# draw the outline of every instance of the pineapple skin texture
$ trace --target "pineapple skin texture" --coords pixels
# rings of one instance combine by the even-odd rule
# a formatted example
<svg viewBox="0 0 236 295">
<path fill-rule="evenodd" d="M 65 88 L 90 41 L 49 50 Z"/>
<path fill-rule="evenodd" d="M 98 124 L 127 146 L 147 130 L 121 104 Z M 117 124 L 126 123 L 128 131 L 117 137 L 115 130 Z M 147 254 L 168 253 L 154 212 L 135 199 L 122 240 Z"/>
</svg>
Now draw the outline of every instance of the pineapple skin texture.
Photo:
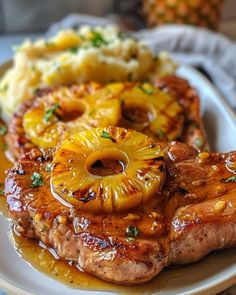
<svg viewBox="0 0 236 295">
<path fill-rule="evenodd" d="M 143 13 L 146 19 L 146 24 L 150 27 L 167 23 L 189 24 L 192 25 L 209 28 L 215 30 L 217 30 L 220 19 L 220 12 L 223 4 L 223 0 L 207 0 L 209 1 L 201 0 L 143 0 Z"/>
<path fill-rule="evenodd" d="M 157 144 L 154 140 L 138 132 L 115 127 L 108 127 L 106 128 L 98 128 L 75 134 L 61 144 L 54 156 L 51 177 L 52 193 L 60 200 L 66 202 L 68 206 L 73 206 L 80 210 L 85 211 L 98 213 L 103 212 L 118 212 L 128 210 L 138 206 L 152 198 L 161 188 L 165 178 L 165 173 L 163 172 L 164 156 L 161 146 Z M 125 167 L 123 171 L 114 175 L 100 176 L 89 173 L 89 166 L 97 160 L 104 159 L 117 159 L 125 162 Z M 110 137 L 103 137 L 104 132 Z"/>
</svg>

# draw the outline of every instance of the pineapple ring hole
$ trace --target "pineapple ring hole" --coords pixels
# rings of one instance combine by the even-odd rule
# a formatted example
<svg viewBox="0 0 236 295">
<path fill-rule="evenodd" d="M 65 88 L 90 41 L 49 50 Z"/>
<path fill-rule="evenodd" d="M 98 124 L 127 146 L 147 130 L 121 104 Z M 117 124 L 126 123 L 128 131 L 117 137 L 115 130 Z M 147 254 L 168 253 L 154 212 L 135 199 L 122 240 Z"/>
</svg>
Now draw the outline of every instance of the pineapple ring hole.
<svg viewBox="0 0 236 295">
<path fill-rule="evenodd" d="M 102 151 L 98 151 L 90 155 L 86 160 L 85 164 L 87 169 L 89 173 L 98 176 L 102 176 L 102 177 L 106 176 L 115 175 L 124 172 L 126 168 L 128 162 L 126 154 L 120 151 L 116 151 L 107 149 Z"/>
<path fill-rule="evenodd" d="M 85 113 L 86 109 L 85 105 L 84 104 L 77 101 L 76 103 L 69 107 L 65 107 L 63 110 L 63 114 L 60 117 L 60 121 L 64 122 L 68 122 L 73 121 L 77 119 L 83 115 Z"/>
<path fill-rule="evenodd" d="M 122 107 L 122 114 L 123 118 L 130 122 L 130 123 L 135 124 L 146 126 L 152 121 L 153 121 L 153 113 L 150 107 L 146 105 L 141 104 L 127 103 L 125 102 Z"/>
</svg>

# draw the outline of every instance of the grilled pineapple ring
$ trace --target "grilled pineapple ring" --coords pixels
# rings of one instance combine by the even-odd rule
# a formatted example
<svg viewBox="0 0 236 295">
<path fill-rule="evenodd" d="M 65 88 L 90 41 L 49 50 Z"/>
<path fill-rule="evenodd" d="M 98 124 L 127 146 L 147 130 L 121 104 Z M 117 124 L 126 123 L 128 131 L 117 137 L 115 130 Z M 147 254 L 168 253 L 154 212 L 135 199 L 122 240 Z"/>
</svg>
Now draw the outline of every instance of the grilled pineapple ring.
<svg viewBox="0 0 236 295">
<path fill-rule="evenodd" d="M 155 139 L 163 141 L 171 141 L 177 139 L 182 133 L 184 121 L 184 110 L 174 98 L 167 93 L 156 88 L 148 82 L 143 84 L 137 84 L 132 87 L 127 87 L 125 91 L 123 91 L 120 97 L 122 104 L 122 120 L 120 124 L 122 127 L 134 129 L 154 138 Z"/>
<path fill-rule="evenodd" d="M 70 87 L 61 87 L 39 98 L 28 111 L 24 114 L 23 121 L 23 125 L 27 138 L 31 140 L 35 145 L 41 148 L 52 148 L 56 147 L 57 143 L 68 136 L 77 132 L 97 127 L 105 127 L 110 125 L 114 126 L 118 124 L 121 116 L 121 112 L 120 103 L 116 96 L 120 89 L 119 85 L 116 87 L 109 88 L 109 87 L 104 88 L 94 82 L 90 85 L 85 85 Z"/>
<path fill-rule="evenodd" d="M 68 139 L 64 141 L 54 155 L 53 166 L 51 177 L 51 185 L 54 196 L 69 206 L 73 206 L 81 210 L 93 212 L 116 212 L 130 209 L 137 206 L 153 197 L 155 193 L 161 189 L 165 176 L 163 170 L 164 161 L 162 148 L 152 139 L 141 133 L 131 130 L 115 127 L 109 127 L 105 128 L 98 128 L 75 134 Z"/>
</svg>

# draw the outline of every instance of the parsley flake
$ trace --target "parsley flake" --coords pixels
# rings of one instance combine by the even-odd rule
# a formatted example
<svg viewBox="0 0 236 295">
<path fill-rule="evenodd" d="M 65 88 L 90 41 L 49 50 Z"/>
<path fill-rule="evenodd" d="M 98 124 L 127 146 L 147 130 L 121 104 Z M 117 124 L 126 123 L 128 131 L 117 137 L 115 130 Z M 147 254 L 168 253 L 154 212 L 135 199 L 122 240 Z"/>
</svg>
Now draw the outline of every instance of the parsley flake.
<svg viewBox="0 0 236 295">
<path fill-rule="evenodd" d="M 36 172 L 35 171 L 31 177 L 32 182 L 31 187 L 38 187 L 43 185 L 44 184 L 42 179 L 42 175 L 40 173 Z"/>
<path fill-rule="evenodd" d="M 59 103 L 54 104 L 50 109 L 49 107 L 48 111 L 47 109 L 44 115 L 44 119 L 47 123 L 48 122 L 52 119 L 53 115 L 55 115 L 57 109 L 61 108 L 60 107 Z"/>
<path fill-rule="evenodd" d="M 157 132 L 157 134 L 161 140 L 162 139 L 165 138 L 165 133 L 160 129 L 158 129 Z"/>
<path fill-rule="evenodd" d="M 113 142 L 115 142 L 117 141 L 113 138 L 112 137 L 109 132 L 103 130 L 101 136 L 102 138 L 109 139 Z"/>
<path fill-rule="evenodd" d="M 7 127 L 4 125 L 0 125 L 0 135 L 5 135 L 7 132 Z"/>
<path fill-rule="evenodd" d="M 236 175 L 233 176 L 225 179 L 220 180 L 224 183 L 227 183 L 236 182 Z"/>
<path fill-rule="evenodd" d="M 79 46 L 75 46 L 70 48 L 69 47 L 69 51 L 74 54 L 77 54 L 79 50 Z"/>
<path fill-rule="evenodd" d="M 7 144 L 4 142 L 0 142 L 0 148 L 3 152 L 4 151 L 7 149 Z"/>
<path fill-rule="evenodd" d="M 107 45 L 107 41 L 105 40 L 104 39 L 102 35 L 98 32 L 97 31 L 93 31 L 92 33 L 91 44 L 95 47 L 101 47 L 103 45 Z"/>
<path fill-rule="evenodd" d="M 2 196 L 6 195 L 5 194 L 4 190 L 0 189 L 0 195 Z"/>
<path fill-rule="evenodd" d="M 37 95 L 39 93 L 40 89 L 40 88 L 37 87 L 33 89 L 33 95 Z"/>
<path fill-rule="evenodd" d="M 52 170 L 52 163 L 48 163 L 47 165 L 46 163 L 45 170 L 47 172 L 51 172 Z"/>
<path fill-rule="evenodd" d="M 199 128 L 199 124 L 197 122 L 193 121 L 192 121 L 190 125 L 192 128 Z"/>
<path fill-rule="evenodd" d="M 126 234 L 129 239 L 131 238 L 132 239 L 138 236 L 139 232 L 138 228 L 134 226 L 128 226 L 126 229 Z"/>
<path fill-rule="evenodd" d="M 141 85 L 136 87 L 138 88 L 146 94 L 151 95 L 154 93 L 154 90 L 150 88 L 146 88 Z"/>
<path fill-rule="evenodd" d="M 202 139 L 200 138 L 196 138 L 194 142 L 195 148 L 200 149 L 202 147 L 203 143 Z"/>
<path fill-rule="evenodd" d="M 6 84 L 0 88 L 0 92 L 6 92 L 8 89 L 8 84 Z"/>
</svg>

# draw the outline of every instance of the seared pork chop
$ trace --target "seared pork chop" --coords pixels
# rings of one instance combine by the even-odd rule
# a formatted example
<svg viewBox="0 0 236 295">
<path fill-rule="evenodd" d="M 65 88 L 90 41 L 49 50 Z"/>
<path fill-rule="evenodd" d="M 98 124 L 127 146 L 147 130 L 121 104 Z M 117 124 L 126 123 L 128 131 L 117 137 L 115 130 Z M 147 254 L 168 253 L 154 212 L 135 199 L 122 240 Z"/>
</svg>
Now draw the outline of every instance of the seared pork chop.
<svg viewBox="0 0 236 295">
<path fill-rule="evenodd" d="M 162 190 L 146 203 L 139 207 L 122 213 L 88 213 L 64 205 L 55 198 L 50 189 L 50 172 L 47 168 L 52 159 L 52 155 L 35 149 L 21 157 L 8 173 L 5 184 L 5 191 L 9 208 L 9 215 L 15 226 L 15 230 L 25 237 L 43 241 L 49 247 L 54 248 L 60 258 L 72 261 L 84 270 L 105 280 L 120 284 L 134 284 L 146 282 L 154 277 L 166 266 L 176 263 L 188 263 L 199 259 L 211 251 L 236 245 L 236 179 L 235 171 L 236 153 L 220 154 L 210 154 L 205 152 L 198 154 L 196 150 L 189 146 L 181 143 L 162 144 L 165 156 L 166 179 Z M 40 184 L 32 183 L 32 176 L 35 172 L 40 174 Z"/>
</svg>

